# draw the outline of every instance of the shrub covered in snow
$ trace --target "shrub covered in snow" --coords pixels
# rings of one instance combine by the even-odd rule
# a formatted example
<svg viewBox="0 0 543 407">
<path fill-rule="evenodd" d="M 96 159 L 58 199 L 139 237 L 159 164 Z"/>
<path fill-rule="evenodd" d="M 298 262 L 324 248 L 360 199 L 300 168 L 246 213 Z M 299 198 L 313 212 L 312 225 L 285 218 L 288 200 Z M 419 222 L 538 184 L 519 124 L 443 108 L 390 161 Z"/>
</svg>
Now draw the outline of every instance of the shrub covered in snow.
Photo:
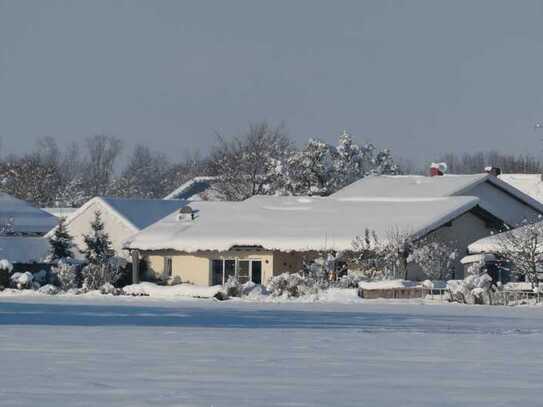
<svg viewBox="0 0 543 407">
<path fill-rule="evenodd" d="M 468 271 L 468 276 L 463 280 L 452 280 L 448 282 L 448 287 L 451 293 L 452 300 L 457 302 L 469 304 L 492 304 L 492 279 L 479 264 L 475 263 L 470 268 Z"/>
<path fill-rule="evenodd" d="M 10 278 L 12 288 L 23 289 L 28 289 L 33 287 L 32 283 L 33 283 L 33 274 L 27 271 L 23 273 L 19 272 L 13 273 Z"/>
<path fill-rule="evenodd" d="M 105 284 L 108 283 L 115 285 L 122 279 L 127 272 L 126 267 L 127 261 L 118 257 L 112 257 L 100 264 L 88 263 L 82 270 L 83 288 L 87 290 L 94 290 L 98 289 Z"/>
<path fill-rule="evenodd" d="M 74 289 L 78 288 L 80 284 L 81 278 L 79 265 L 73 263 L 67 259 L 61 259 L 56 265 L 51 268 L 52 274 L 54 274 L 59 285 L 63 290 L 67 290 Z"/>
<path fill-rule="evenodd" d="M 46 284 L 39 288 L 38 291 L 39 293 L 49 295 L 55 295 L 59 293 L 60 291 L 60 289 L 54 285 L 50 284 Z"/>
<path fill-rule="evenodd" d="M 241 295 L 241 285 L 238 279 L 234 276 L 229 276 L 224 286 L 226 293 L 229 297 L 240 297 Z"/>
<path fill-rule="evenodd" d="M 321 289 L 315 280 L 309 277 L 305 277 L 298 273 L 288 274 L 290 273 L 284 273 L 274 277 L 270 281 L 268 288 L 272 296 L 279 296 L 298 297 L 303 295 L 316 294 Z"/>
</svg>

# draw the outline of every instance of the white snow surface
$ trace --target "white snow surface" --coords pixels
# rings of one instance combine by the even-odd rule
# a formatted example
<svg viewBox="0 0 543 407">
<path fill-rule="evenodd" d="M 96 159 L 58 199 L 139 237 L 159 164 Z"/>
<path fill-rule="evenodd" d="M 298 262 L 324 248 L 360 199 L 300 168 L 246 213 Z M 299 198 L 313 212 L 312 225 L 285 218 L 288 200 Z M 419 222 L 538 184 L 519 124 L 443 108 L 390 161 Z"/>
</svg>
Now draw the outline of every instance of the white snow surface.
<svg viewBox="0 0 543 407">
<path fill-rule="evenodd" d="M 469 406 L 482 407 L 539 405 L 543 397 L 540 374 L 543 369 L 543 360 L 538 357 L 543 339 L 543 314 L 540 307 L 519 307 L 401 304 L 370 302 L 354 304 L 259 304 L 202 300 L 180 301 L 158 301 L 150 297 L 82 297 L 52 296 L 5 298 L 0 295 L 0 404 L 5 407 L 24 406 L 56 407 L 108 406 L 112 407 L 155 406 L 298 406 L 369 406 L 388 407 Z"/>
<path fill-rule="evenodd" d="M 49 213 L 34 207 L 29 203 L 11 196 L 0 191 L 0 221 L 12 223 L 14 232 L 21 234 L 44 234 L 57 225 L 57 218 Z"/>
<path fill-rule="evenodd" d="M 401 175 L 395 176 L 383 175 L 366 177 L 349 185 L 333 194 L 332 197 L 340 199 L 351 198 L 376 197 L 412 197 L 416 198 L 431 197 L 445 197 L 460 194 L 467 189 L 479 183 L 485 181 L 491 177 L 487 174 L 459 175 L 446 175 L 440 176 Z"/>
<path fill-rule="evenodd" d="M 153 297 L 164 298 L 190 297 L 195 298 L 211 298 L 219 292 L 223 290 L 222 286 L 201 286 L 186 284 L 182 284 L 170 286 L 161 286 L 148 282 L 143 282 L 141 283 L 129 285 L 124 287 L 123 290 L 126 294 L 135 295 L 148 295 Z"/>
<path fill-rule="evenodd" d="M 502 181 L 506 182 L 539 202 L 543 203 L 543 185 L 542 174 L 502 174 L 497 177 Z"/>
<path fill-rule="evenodd" d="M 416 235 L 422 235 L 437 228 L 471 209 L 477 205 L 479 199 L 472 197 L 456 197 L 402 201 L 394 200 L 344 201 L 319 197 L 286 197 L 256 196 L 241 202 L 195 202 L 190 204 L 195 212 L 195 221 L 179 221 L 176 214 L 170 215 L 133 236 L 124 243 L 126 248 L 145 250 L 170 249 L 191 252 L 202 250 L 227 250 L 234 246 L 249 246 L 258 245 L 270 250 L 345 250 L 351 248 L 353 237 L 364 233 L 365 228 L 375 231 L 380 239 L 385 240 L 391 231 L 397 230 Z"/>
</svg>

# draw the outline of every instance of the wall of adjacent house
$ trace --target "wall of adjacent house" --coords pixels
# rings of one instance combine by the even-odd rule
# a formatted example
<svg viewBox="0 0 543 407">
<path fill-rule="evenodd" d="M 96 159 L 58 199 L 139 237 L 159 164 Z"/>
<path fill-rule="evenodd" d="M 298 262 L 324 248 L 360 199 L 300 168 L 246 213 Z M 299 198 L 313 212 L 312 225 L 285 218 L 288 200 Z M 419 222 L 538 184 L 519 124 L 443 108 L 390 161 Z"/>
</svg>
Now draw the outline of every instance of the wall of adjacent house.
<svg viewBox="0 0 543 407">
<path fill-rule="evenodd" d="M 539 212 L 502 190 L 493 185 L 488 182 L 483 182 L 471 189 L 466 195 L 473 195 L 479 197 L 481 207 L 487 210 L 499 218 L 505 221 L 512 226 L 516 226 L 524 220 L 536 219 L 539 214 Z"/>
<path fill-rule="evenodd" d="M 130 227 L 116 216 L 111 210 L 99 201 L 94 201 L 86 210 L 70 221 L 69 225 L 67 225 L 67 229 L 74 239 L 74 243 L 79 251 L 86 247 L 84 243 L 83 235 L 91 233 L 91 223 L 94 219 L 96 210 L 100 210 L 105 229 L 112 243 L 112 247 L 116 255 L 130 260 L 129 252 L 122 249 L 122 242 L 138 231 Z"/>
<path fill-rule="evenodd" d="M 430 238 L 434 238 L 439 241 L 446 242 L 451 242 L 453 246 L 457 248 L 458 254 L 455 263 L 455 279 L 461 279 L 464 275 L 464 268 L 460 261 L 463 257 L 467 255 L 467 249 L 468 245 L 483 237 L 489 236 L 492 230 L 486 223 L 486 222 L 471 212 L 468 212 L 451 222 L 450 226 L 443 226 L 429 235 Z M 424 274 L 420 268 L 415 265 L 408 265 L 408 275 L 410 279 L 414 279 L 421 280 L 425 278 Z"/>
</svg>

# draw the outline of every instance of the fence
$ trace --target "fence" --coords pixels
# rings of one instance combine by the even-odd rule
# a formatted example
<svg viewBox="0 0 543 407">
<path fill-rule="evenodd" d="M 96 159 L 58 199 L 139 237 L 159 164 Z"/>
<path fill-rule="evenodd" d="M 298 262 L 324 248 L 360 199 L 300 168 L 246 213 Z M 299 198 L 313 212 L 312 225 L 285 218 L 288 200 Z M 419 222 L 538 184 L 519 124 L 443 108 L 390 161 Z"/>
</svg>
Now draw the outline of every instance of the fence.
<svg viewBox="0 0 543 407">
<path fill-rule="evenodd" d="M 536 293 L 528 291 L 515 291 L 505 290 L 503 291 L 496 291 L 491 294 L 492 302 L 493 305 L 514 305 L 525 304 L 531 302 L 540 303 L 541 299 L 541 294 L 538 292 Z"/>
</svg>

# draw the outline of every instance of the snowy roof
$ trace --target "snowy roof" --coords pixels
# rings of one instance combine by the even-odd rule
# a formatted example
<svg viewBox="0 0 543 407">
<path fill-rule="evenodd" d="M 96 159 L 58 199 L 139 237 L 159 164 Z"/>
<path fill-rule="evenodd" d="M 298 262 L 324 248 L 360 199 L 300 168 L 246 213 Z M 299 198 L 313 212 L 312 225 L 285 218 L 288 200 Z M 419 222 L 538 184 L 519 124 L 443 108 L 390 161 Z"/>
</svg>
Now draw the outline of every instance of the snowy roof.
<svg viewBox="0 0 543 407">
<path fill-rule="evenodd" d="M 472 175 L 447 175 L 430 177 L 428 176 L 410 175 L 388 176 L 372 176 L 366 177 L 349 185 L 333 194 L 331 197 L 345 199 L 354 199 L 364 197 L 443 197 L 455 195 L 460 195 L 464 190 L 488 179 L 489 174 L 476 174 Z"/>
<path fill-rule="evenodd" d="M 84 213 L 88 208 L 93 206 L 97 201 L 101 203 L 106 207 L 111 209 L 112 213 L 124 222 L 136 232 L 156 222 L 186 205 L 188 201 L 180 200 L 142 199 L 131 199 L 104 197 L 95 197 L 87 202 L 67 218 L 67 226 Z M 51 230 L 48 235 L 52 234 L 55 230 Z"/>
<path fill-rule="evenodd" d="M 24 237 L 15 236 L 11 237 L 0 237 L 0 259 L 6 259 L 12 263 L 26 263 L 41 262 L 48 254 L 50 246 L 47 239 L 40 237 Z"/>
<path fill-rule="evenodd" d="M 241 202 L 196 202 L 191 204 L 195 214 L 195 221 L 178 220 L 174 213 L 133 236 L 124 244 L 128 249 L 153 250 L 168 249 L 191 252 L 202 250 L 227 250 L 234 246 L 261 246 L 269 250 L 300 251 L 332 249 L 345 250 L 350 248 L 354 237 L 363 233 L 366 228 L 375 231 L 380 239 L 384 240 L 391 231 L 397 230 L 421 236 L 439 227 L 475 207 L 479 201 L 473 197 L 455 197 L 412 199 L 403 200 L 397 199 L 342 201 L 330 198 L 312 197 L 272 197 L 256 196 Z"/>
<path fill-rule="evenodd" d="M 202 176 L 200 177 L 195 177 L 186 182 L 180 186 L 164 198 L 165 200 L 174 199 L 181 199 L 194 201 L 199 200 L 203 200 L 200 194 L 209 192 L 212 188 L 213 183 L 216 181 L 217 177 L 207 176 Z M 221 200 L 219 199 L 210 199 L 213 200 Z"/>
<path fill-rule="evenodd" d="M 494 187 L 497 191 L 501 191 L 527 207 L 543 215 L 543 204 L 508 183 L 503 181 L 492 175 L 486 174 L 427 176 L 412 175 L 396 176 L 372 176 L 361 179 L 335 193 L 332 197 L 343 200 L 357 200 L 363 198 L 374 197 L 378 199 L 384 197 L 410 198 L 459 196 L 464 195 L 469 196 L 476 195 L 481 199 L 480 206 L 488 212 L 510 225 L 516 224 L 528 215 L 519 207 L 513 208 L 510 201 L 503 199 L 499 199 L 494 195 L 480 195 L 474 188 L 483 183 L 487 183 Z"/>
<path fill-rule="evenodd" d="M 538 201 L 543 203 L 543 183 L 542 174 L 499 174 L 499 179 L 509 184 Z"/>
<path fill-rule="evenodd" d="M 50 214 L 38 208 L 33 207 L 30 203 L 13 197 L 5 193 L 0 192 L 0 222 L 8 222 L 13 225 L 13 232 L 27 234 L 44 234 L 57 225 L 57 218 Z"/>
<path fill-rule="evenodd" d="M 122 216 L 140 230 L 154 223 L 183 207 L 188 203 L 183 200 L 140 199 L 126 199 L 105 197 L 101 199 L 114 209 L 118 214 Z"/>
<path fill-rule="evenodd" d="M 495 234 L 478 240 L 474 242 L 468 246 L 468 252 L 473 254 L 482 253 L 497 253 L 500 249 L 500 241 L 504 235 L 522 236 L 522 234 L 532 225 L 527 225 L 519 227 L 504 232 Z M 539 222 L 534 224 L 538 229 L 543 227 L 543 222 Z"/>
</svg>

